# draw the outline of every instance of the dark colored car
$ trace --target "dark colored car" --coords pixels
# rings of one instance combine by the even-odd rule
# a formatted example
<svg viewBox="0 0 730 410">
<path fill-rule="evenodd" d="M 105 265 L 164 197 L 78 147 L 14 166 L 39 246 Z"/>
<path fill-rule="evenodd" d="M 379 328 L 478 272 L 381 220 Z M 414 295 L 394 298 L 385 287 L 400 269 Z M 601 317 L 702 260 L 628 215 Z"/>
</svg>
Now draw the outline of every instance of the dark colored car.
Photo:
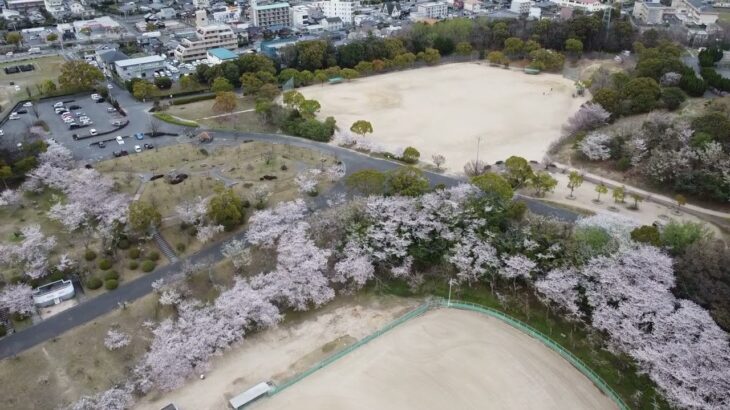
<svg viewBox="0 0 730 410">
<path fill-rule="evenodd" d="M 26 114 L 28 111 L 25 109 L 20 109 L 16 111 L 18 114 Z"/>
<path fill-rule="evenodd" d="M 82 107 L 78 105 L 70 105 L 68 108 L 72 110 L 80 109 Z"/>
<path fill-rule="evenodd" d="M 113 153 L 114 157 L 119 157 L 126 156 L 128 155 L 128 151 L 124 150 L 120 150 L 122 151 L 114 151 Z"/>
<path fill-rule="evenodd" d="M 152 149 L 155 147 L 151 144 L 146 143 L 143 145 L 145 149 Z"/>
<path fill-rule="evenodd" d="M 96 100 L 96 103 L 101 103 L 105 102 L 105 99 L 104 98 L 100 98 Z"/>
<path fill-rule="evenodd" d="M 98 145 L 100 149 L 101 148 L 104 148 L 105 146 L 105 142 L 103 141 L 99 141 Z M 115 154 L 116 156 L 116 151 Z"/>
</svg>

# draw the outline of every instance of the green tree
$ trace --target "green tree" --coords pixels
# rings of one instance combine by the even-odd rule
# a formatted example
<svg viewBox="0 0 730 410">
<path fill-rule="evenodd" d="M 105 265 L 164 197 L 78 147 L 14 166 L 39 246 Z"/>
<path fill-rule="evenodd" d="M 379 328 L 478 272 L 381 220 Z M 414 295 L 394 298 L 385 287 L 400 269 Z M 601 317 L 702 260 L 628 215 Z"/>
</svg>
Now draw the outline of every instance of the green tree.
<svg viewBox="0 0 730 410">
<path fill-rule="evenodd" d="M 151 203 L 144 201 L 138 200 L 133 202 L 129 205 L 128 212 L 128 221 L 132 229 L 136 232 L 142 234 L 149 232 L 150 229 L 158 227 L 160 225 L 162 218 L 160 213 Z"/>
<path fill-rule="evenodd" d="M 470 43 L 466 42 L 458 42 L 460 43 L 456 44 L 455 51 L 457 55 L 464 56 L 464 57 L 471 56 L 473 52 L 473 49 Z"/>
<path fill-rule="evenodd" d="M 219 189 L 217 193 L 211 198 L 208 204 L 207 214 L 215 224 L 223 226 L 228 232 L 242 223 L 245 215 L 244 201 L 236 195 L 232 189 L 227 189 Z"/>
<path fill-rule="evenodd" d="M 621 114 L 620 105 L 621 99 L 617 91 L 610 88 L 599 88 L 593 95 L 593 102 L 601 105 L 605 109 L 611 113 L 616 115 Z"/>
<path fill-rule="evenodd" d="M 532 60 L 530 66 L 543 71 L 558 71 L 563 69 L 565 58 L 561 53 L 551 50 L 539 49 L 531 52 L 530 56 Z"/>
<path fill-rule="evenodd" d="M 578 171 L 574 170 L 569 173 L 568 180 L 568 185 L 567 185 L 570 190 L 570 198 L 574 198 L 573 194 L 574 190 L 575 189 L 582 185 L 583 181 L 583 177 Z"/>
<path fill-rule="evenodd" d="M 296 87 L 300 85 L 299 77 L 300 73 L 299 71 L 293 68 L 286 68 L 281 71 L 278 76 L 278 80 L 282 85 L 288 81 L 293 78 L 294 80 L 294 86 Z"/>
<path fill-rule="evenodd" d="M 709 239 L 712 235 L 705 225 L 701 223 L 696 223 L 687 221 L 681 222 L 672 220 L 665 226 L 661 232 L 661 241 L 663 245 L 670 249 L 671 253 L 675 255 L 681 254 L 689 246 L 697 242 Z"/>
<path fill-rule="evenodd" d="M 179 82 L 180 86 L 183 90 L 187 90 L 191 89 L 195 87 L 199 84 L 195 78 L 191 75 L 185 75 L 180 78 Z"/>
<path fill-rule="evenodd" d="M 295 47 L 296 51 L 296 66 L 298 69 L 315 70 L 322 68 L 326 66 L 325 62 L 327 55 L 327 42 L 320 40 L 313 40 L 309 41 L 301 41 L 297 43 Z"/>
<path fill-rule="evenodd" d="M 162 89 L 170 89 L 172 85 L 172 81 L 170 78 L 166 77 L 160 77 L 154 79 L 154 83 L 157 88 Z"/>
<path fill-rule="evenodd" d="M 57 40 L 58 39 L 58 35 L 55 33 L 51 33 L 47 35 L 46 40 L 49 42 L 53 42 Z"/>
<path fill-rule="evenodd" d="M 320 111 L 321 107 L 320 103 L 316 100 L 305 100 L 300 103 L 298 109 L 302 116 L 306 118 L 314 118 L 315 114 Z"/>
<path fill-rule="evenodd" d="M 61 67 L 58 79 L 58 83 L 62 89 L 69 91 L 81 91 L 93 88 L 97 82 L 102 81 L 104 77 L 101 71 L 96 67 L 92 66 L 83 60 L 72 60 L 64 63 Z"/>
<path fill-rule="evenodd" d="M 413 53 L 408 52 L 401 54 L 397 55 L 394 59 L 394 63 L 396 67 L 400 68 L 404 68 L 409 67 L 413 65 L 417 58 Z"/>
<path fill-rule="evenodd" d="M 369 74 L 373 72 L 373 66 L 371 62 L 365 61 L 360 61 L 359 63 L 355 65 L 354 70 L 360 74 L 361 75 L 365 75 Z"/>
<path fill-rule="evenodd" d="M 509 181 L 513 188 L 519 188 L 528 181 L 533 178 L 534 174 L 532 169 L 529 164 L 528 161 L 521 157 L 515 156 L 511 156 L 504 163 L 507 181 Z"/>
<path fill-rule="evenodd" d="M 536 196 L 543 196 L 547 192 L 552 192 L 557 185 L 557 180 L 551 176 L 548 172 L 544 171 L 540 171 L 535 173 L 532 178 L 528 181 L 530 186 L 534 188 Z"/>
<path fill-rule="evenodd" d="M 270 101 L 274 99 L 279 95 L 280 91 L 276 85 L 267 83 L 261 86 L 256 94 L 258 98 Z"/>
<path fill-rule="evenodd" d="M 622 97 L 630 101 L 629 102 L 630 112 L 635 114 L 638 113 L 649 112 L 654 108 L 661 94 L 661 90 L 658 83 L 654 79 L 646 77 L 638 77 L 630 80 L 626 87 L 622 91 Z"/>
<path fill-rule="evenodd" d="M 730 142 L 730 119 L 726 114 L 719 112 L 711 112 L 694 118 L 691 122 L 691 126 L 695 131 L 695 133 L 700 132 L 705 133 L 710 135 L 719 142 Z"/>
<path fill-rule="evenodd" d="M 305 100 L 304 96 L 300 92 L 292 90 L 290 90 L 283 93 L 283 103 L 291 109 L 295 109 L 299 107 Z"/>
<path fill-rule="evenodd" d="M 356 120 L 351 126 L 349 130 L 361 136 L 363 136 L 368 133 L 373 133 L 373 128 L 371 123 L 367 121 L 363 120 Z"/>
<path fill-rule="evenodd" d="M 8 187 L 6 180 L 14 175 L 11 167 L 4 164 L 0 166 L 0 181 L 1 179 L 6 190 Z"/>
<path fill-rule="evenodd" d="M 233 112 L 236 108 L 238 102 L 235 94 L 231 91 L 223 91 L 218 93 L 217 94 L 212 109 L 214 113 L 221 114 L 229 114 Z"/>
<path fill-rule="evenodd" d="M 677 212 L 680 212 L 680 210 L 687 202 L 687 200 L 685 196 L 681 194 L 677 194 L 676 196 L 675 194 L 675 199 L 677 206 Z"/>
<path fill-rule="evenodd" d="M 500 51 L 493 51 L 489 53 L 488 52 L 487 58 L 490 63 L 491 64 L 495 65 L 508 64 L 509 61 L 505 55 Z"/>
<path fill-rule="evenodd" d="M 493 193 L 499 196 L 503 201 L 509 201 L 513 198 L 514 192 L 510 184 L 501 176 L 493 172 L 486 172 L 478 176 L 471 178 L 471 183 L 486 193 Z"/>
<path fill-rule="evenodd" d="M 41 92 L 44 94 L 50 94 L 56 91 L 57 87 L 53 80 L 48 79 L 41 83 Z"/>
<path fill-rule="evenodd" d="M 324 83 L 328 81 L 329 77 L 327 73 L 325 71 L 321 70 L 316 70 L 314 73 L 314 77 L 315 81 L 323 85 Z"/>
<path fill-rule="evenodd" d="M 416 168 L 408 166 L 404 166 L 387 172 L 386 185 L 386 191 L 391 195 L 414 196 L 418 196 L 426 193 L 429 189 L 429 185 L 428 181 L 424 176 L 422 171 Z"/>
<path fill-rule="evenodd" d="M 572 38 L 565 40 L 565 49 L 569 54 L 575 58 L 580 57 L 583 52 L 583 43 L 579 39 Z"/>
<path fill-rule="evenodd" d="M 645 199 L 640 195 L 640 194 L 632 192 L 630 195 L 634 202 L 634 203 L 631 208 L 635 210 L 638 210 L 639 208 L 639 203 Z"/>
<path fill-rule="evenodd" d="M 667 87 L 662 89 L 661 94 L 661 100 L 663 104 L 668 110 L 673 111 L 679 108 L 684 101 L 686 100 L 686 96 L 683 91 L 679 88 L 675 87 Z"/>
<path fill-rule="evenodd" d="M 617 203 L 624 203 L 625 199 L 625 188 L 626 187 L 622 186 L 621 187 L 617 187 L 613 188 L 612 192 L 612 196 L 616 204 Z"/>
<path fill-rule="evenodd" d="M 17 46 L 21 43 L 22 39 L 22 36 L 20 32 L 7 32 L 5 36 L 5 39 L 8 44 L 11 44 Z"/>
<path fill-rule="evenodd" d="M 233 91 L 233 85 L 224 77 L 218 77 L 214 79 L 211 87 L 211 91 L 217 94 L 221 92 L 228 92 Z"/>
<path fill-rule="evenodd" d="M 138 81 L 134 83 L 133 87 L 133 91 L 132 93 L 135 98 L 139 100 L 144 100 L 153 96 L 156 91 L 156 87 L 152 83 L 142 80 L 144 81 Z"/>
<path fill-rule="evenodd" d="M 608 191 L 608 187 L 602 183 L 601 183 L 595 187 L 595 191 L 596 191 L 598 195 L 597 194 L 596 202 L 600 203 L 600 197 L 602 194 L 606 194 Z"/>
<path fill-rule="evenodd" d="M 649 244 L 655 246 L 660 246 L 661 242 L 660 233 L 658 229 L 654 226 L 648 225 L 643 225 L 631 231 L 630 235 L 632 240 L 643 243 Z"/>
<path fill-rule="evenodd" d="M 524 41 L 519 38 L 515 37 L 511 37 L 504 40 L 504 45 L 503 52 L 511 59 L 516 59 L 521 58 L 523 52 L 524 46 Z"/>
<path fill-rule="evenodd" d="M 401 158 L 403 161 L 409 164 L 414 164 L 418 162 L 420 157 L 420 153 L 416 148 L 408 146 L 404 151 Z"/>
<path fill-rule="evenodd" d="M 366 196 L 373 195 L 379 195 L 384 193 L 385 187 L 386 175 L 383 173 L 374 169 L 365 169 L 354 172 L 345 179 L 345 183 L 348 188 Z"/>
<path fill-rule="evenodd" d="M 236 62 L 241 73 L 249 72 L 253 73 L 261 71 L 267 71 L 273 74 L 276 74 L 276 68 L 273 61 L 269 58 L 262 54 L 245 54 L 240 56 Z"/>
<path fill-rule="evenodd" d="M 277 82 L 277 78 L 271 73 L 267 71 L 260 71 L 255 73 L 256 77 L 260 80 L 265 84 L 276 84 Z"/>
<path fill-rule="evenodd" d="M 241 83 L 244 94 L 248 95 L 252 95 L 258 92 L 258 91 L 264 83 L 253 73 L 244 73 L 240 78 Z"/>
<path fill-rule="evenodd" d="M 353 69 L 346 68 L 341 70 L 341 73 L 342 77 L 349 81 L 358 77 L 359 77 L 360 73 L 357 70 Z"/>
<path fill-rule="evenodd" d="M 439 63 L 441 57 L 439 51 L 433 48 L 427 48 L 423 51 L 418 53 L 417 59 L 422 61 L 429 65 L 434 65 Z"/>
<path fill-rule="evenodd" d="M 526 54 L 528 54 L 532 52 L 541 48 L 541 45 L 537 42 L 533 40 L 527 40 L 524 44 L 523 49 Z"/>
</svg>

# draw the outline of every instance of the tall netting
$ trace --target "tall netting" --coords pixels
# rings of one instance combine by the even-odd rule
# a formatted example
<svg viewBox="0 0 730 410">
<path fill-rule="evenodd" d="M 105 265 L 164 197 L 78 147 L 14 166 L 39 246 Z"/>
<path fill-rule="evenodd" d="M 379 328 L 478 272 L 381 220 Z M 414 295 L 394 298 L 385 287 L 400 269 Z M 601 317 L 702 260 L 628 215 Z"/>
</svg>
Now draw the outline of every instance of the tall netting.
<svg viewBox="0 0 730 410">
<path fill-rule="evenodd" d="M 282 88 L 284 92 L 294 89 L 294 77 L 292 77 L 284 83 L 282 87 Z"/>
</svg>

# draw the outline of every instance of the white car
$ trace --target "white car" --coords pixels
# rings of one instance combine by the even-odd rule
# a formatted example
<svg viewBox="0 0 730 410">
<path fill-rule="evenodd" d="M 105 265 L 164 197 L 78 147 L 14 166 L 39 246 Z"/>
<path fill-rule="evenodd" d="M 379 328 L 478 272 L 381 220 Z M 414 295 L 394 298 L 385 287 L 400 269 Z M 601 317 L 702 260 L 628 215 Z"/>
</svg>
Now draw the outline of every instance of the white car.
<svg viewBox="0 0 730 410">
<path fill-rule="evenodd" d="M 1 128 L 0 130 L 0 136 L 3 136 L 4 134 L 4 132 Z"/>
<path fill-rule="evenodd" d="M 64 104 L 63 102 L 58 102 L 53 104 L 53 108 L 62 108 Z"/>
<path fill-rule="evenodd" d="M 113 89 L 113 85 L 112 84 L 108 84 L 107 87 L 109 89 Z"/>
<path fill-rule="evenodd" d="M 134 151 L 138 153 L 142 152 L 142 149 L 140 145 L 135 145 L 134 147 Z"/>
<path fill-rule="evenodd" d="M 173 75 L 172 74 L 171 71 L 167 70 L 165 71 L 165 75 L 169 77 Z"/>
<path fill-rule="evenodd" d="M 92 129 L 89 130 L 89 134 L 92 136 L 94 136 L 98 134 L 98 131 L 97 130 L 92 128 Z"/>
<path fill-rule="evenodd" d="M 10 120 L 16 120 L 20 118 L 19 114 L 16 112 L 12 112 L 9 117 Z"/>
<path fill-rule="evenodd" d="M 25 103 L 24 102 L 23 107 L 31 107 L 33 106 L 32 102 L 29 101 Z"/>
<path fill-rule="evenodd" d="M 118 136 L 115 138 L 118 144 L 120 145 L 124 145 L 124 141 L 122 137 L 123 136 Z"/>
<path fill-rule="evenodd" d="M 14 85 L 15 91 L 21 91 L 21 87 L 19 85 L 15 85 L 15 87 Z"/>
</svg>

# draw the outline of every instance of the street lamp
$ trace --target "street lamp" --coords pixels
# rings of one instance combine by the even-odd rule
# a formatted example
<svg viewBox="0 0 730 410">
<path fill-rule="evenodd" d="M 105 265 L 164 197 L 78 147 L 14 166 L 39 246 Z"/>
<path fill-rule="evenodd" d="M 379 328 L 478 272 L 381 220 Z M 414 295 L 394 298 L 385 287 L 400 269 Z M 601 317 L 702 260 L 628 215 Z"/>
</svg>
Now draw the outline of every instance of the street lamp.
<svg viewBox="0 0 730 410">
<path fill-rule="evenodd" d="M 477 141 L 476 161 L 476 162 L 478 166 L 479 156 L 479 150 L 480 146 L 481 136 L 478 136 Z"/>
<path fill-rule="evenodd" d="M 449 282 L 449 289 L 448 296 L 447 307 L 450 307 L 451 299 L 452 287 L 454 279 L 449 279 L 448 284 Z"/>
</svg>

